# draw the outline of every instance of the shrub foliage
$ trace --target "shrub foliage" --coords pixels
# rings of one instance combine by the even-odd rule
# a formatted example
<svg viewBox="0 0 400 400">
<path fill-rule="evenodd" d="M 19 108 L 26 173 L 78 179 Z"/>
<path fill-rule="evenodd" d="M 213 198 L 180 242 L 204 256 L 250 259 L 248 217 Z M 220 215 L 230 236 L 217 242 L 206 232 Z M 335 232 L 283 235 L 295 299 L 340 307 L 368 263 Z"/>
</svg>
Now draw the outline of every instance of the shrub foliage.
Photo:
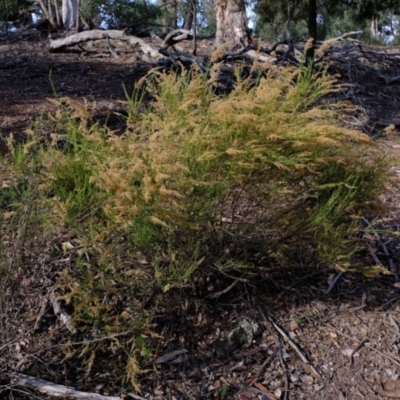
<svg viewBox="0 0 400 400">
<path fill-rule="evenodd" d="M 82 208 L 81 212 L 87 215 L 86 205 L 92 209 L 97 197 L 101 197 L 98 207 L 115 230 L 130 232 L 132 242 L 148 255 L 155 255 L 154 246 L 165 246 L 177 253 L 187 253 L 187 246 L 198 248 L 212 240 L 222 240 L 227 232 L 241 243 L 257 243 L 266 253 L 282 249 L 290 253 L 290 246 L 306 245 L 317 249 L 320 257 L 333 263 L 354 252 L 353 230 L 357 217 L 379 206 L 378 195 L 384 191 L 388 162 L 367 134 L 343 128 L 343 121 L 351 110 L 344 104 L 318 104 L 319 99 L 334 89 L 334 80 L 325 74 L 314 77 L 306 71 L 279 71 L 251 87 L 250 81 L 239 82 L 233 92 L 225 96 L 215 96 L 209 82 L 192 72 L 183 75 L 154 75 L 146 82 L 155 99 L 145 113 L 139 113 L 142 108 L 138 95 L 130 103 L 128 132 L 122 137 L 116 137 L 98 129 L 78 129 L 81 142 L 73 152 L 64 156 L 61 164 L 59 152 L 52 158 L 57 164 L 49 164 L 48 173 L 63 193 L 61 198 L 68 209 Z"/>
<path fill-rule="evenodd" d="M 272 264 L 284 268 L 286 260 L 300 251 L 342 269 L 357 249 L 356 231 L 358 218 L 380 207 L 379 196 L 387 187 L 389 161 L 367 135 L 344 127 L 351 109 L 350 105 L 334 103 L 328 94 L 341 89 L 328 74 L 311 75 L 307 70 L 272 70 L 257 82 L 237 80 L 236 88 L 229 94 L 217 97 L 214 82 L 191 71 L 181 75 L 154 73 L 145 80 L 128 102 L 127 130 L 121 137 L 92 122 L 86 106 L 66 98 L 54 120 L 58 133 L 53 135 L 53 144 L 46 146 L 28 144 L 25 148 L 11 150 L 7 175 L 29 181 L 35 188 L 35 210 L 42 209 L 41 223 L 49 232 L 49 219 L 56 227 L 65 229 L 78 239 L 84 250 L 76 253 L 75 270 L 59 273 L 58 284 L 66 302 L 73 302 L 75 323 L 111 332 L 122 331 L 128 324 L 136 334 L 126 350 L 127 374 L 134 384 L 138 370 L 137 354 L 147 354 L 143 333 L 150 334 L 148 323 L 162 298 L 171 288 L 186 285 L 194 271 L 200 275 L 212 262 L 217 265 L 250 264 L 246 256 L 255 252 L 266 255 Z M 126 306 L 121 313 L 112 302 L 104 302 L 105 293 L 118 293 Z M 153 100 L 147 105 L 143 100 L 145 90 L 150 92 Z M 95 354 L 96 349 L 87 349 L 88 354 Z M 57 140 L 60 133 L 66 141 Z"/>
</svg>

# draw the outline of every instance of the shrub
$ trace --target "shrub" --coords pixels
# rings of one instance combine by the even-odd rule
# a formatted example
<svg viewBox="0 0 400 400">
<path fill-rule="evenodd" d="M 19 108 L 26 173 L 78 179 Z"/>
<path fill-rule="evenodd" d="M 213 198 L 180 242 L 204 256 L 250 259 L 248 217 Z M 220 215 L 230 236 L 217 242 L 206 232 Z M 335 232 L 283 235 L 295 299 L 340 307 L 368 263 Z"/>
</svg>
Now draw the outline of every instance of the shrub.
<svg viewBox="0 0 400 400">
<path fill-rule="evenodd" d="M 92 181 L 102 191 L 112 194 L 104 208 L 105 215 L 133 233 L 132 240 L 150 254 L 154 254 L 153 243 L 169 243 L 176 253 L 187 253 L 186 246 L 202 245 L 228 231 L 242 243 L 263 243 L 262 250 L 267 252 L 292 245 L 302 243 L 318 249 L 320 258 L 334 262 L 350 255 L 355 249 L 352 233 L 357 217 L 379 206 L 378 195 L 384 191 L 388 162 L 367 135 L 340 126 L 344 108 L 334 104 L 316 105 L 319 99 L 333 89 L 333 79 L 323 73 L 316 77 L 306 71 L 281 72 L 277 75 L 262 79 L 257 87 L 250 88 L 250 81 L 239 82 L 235 91 L 224 97 L 214 96 L 209 83 L 191 71 L 184 76 L 158 75 L 151 86 L 154 101 L 149 111 L 132 119 L 131 131 L 140 133 L 109 139 L 101 152 L 103 157 L 97 159 Z"/>
<path fill-rule="evenodd" d="M 236 89 L 222 97 L 215 94 L 215 82 L 190 71 L 182 75 L 154 73 L 146 79 L 144 87 L 151 93 L 153 101 L 145 107 L 140 87 L 129 101 L 126 134 L 118 136 L 90 122 L 90 114 L 77 102 L 66 99 L 70 111 L 63 105 L 54 120 L 57 132 L 67 137 L 68 147 L 56 148 L 57 136 L 48 147 L 27 145 L 24 150 L 18 149 L 7 173 L 14 169 L 34 186 L 34 204 L 43 214 L 39 220 L 49 225 L 48 221 L 79 242 L 83 250 L 66 247 L 75 253 L 73 266 L 58 273 L 57 286 L 64 300 L 74 305 L 74 323 L 79 326 L 93 326 L 108 333 L 129 331 L 134 333 L 132 341 L 114 344 L 124 352 L 128 377 L 135 386 L 138 370 L 137 355 L 150 353 L 142 337 L 152 334 L 148 324 L 169 290 L 187 285 L 193 273 L 201 274 L 210 263 L 218 265 L 223 273 L 235 268 L 243 270 L 252 264 L 254 252 L 266 256 L 275 267 L 286 265 L 293 254 L 315 257 L 315 262 L 324 261 L 343 269 L 357 249 L 357 219 L 380 207 L 379 195 L 386 190 L 390 162 L 366 134 L 343 127 L 352 109 L 348 104 L 334 104 L 328 94 L 338 89 L 333 78 L 323 73 L 314 75 L 306 70 L 271 69 L 256 85 L 250 80 L 241 81 L 238 77 Z M 87 347 L 90 358 L 88 365 L 93 365 L 96 349 Z"/>
</svg>

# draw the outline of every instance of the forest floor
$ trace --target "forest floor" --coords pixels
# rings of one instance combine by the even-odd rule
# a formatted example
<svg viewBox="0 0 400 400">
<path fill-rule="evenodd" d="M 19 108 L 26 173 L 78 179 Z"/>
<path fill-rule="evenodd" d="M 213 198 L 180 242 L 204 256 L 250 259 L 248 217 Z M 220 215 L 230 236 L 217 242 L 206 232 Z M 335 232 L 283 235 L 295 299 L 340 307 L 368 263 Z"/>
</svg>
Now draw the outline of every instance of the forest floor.
<svg viewBox="0 0 400 400">
<path fill-rule="evenodd" d="M 279 272 L 266 265 L 262 280 L 240 283 L 216 298 L 199 298 L 195 307 L 186 310 L 178 292 L 175 303 L 165 307 L 165 314 L 159 323 L 158 353 L 145 365 L 140 366 L 141 397 L 148 399 L 284 399 L 381 399 L 400 398 L 400 290 L 395 273 L 372 278 L 356 273 L 341 273 L 315 264 L 311 262 Z M 27 130 L 57 109 L 54 98 L 66 96 L 81 101 L 96 102 L 97 118 L 110 123 L 113 130 L 123 129 L 123 120 L 119 115 L 108 116 L 110 110 L 126 101 L 124 90 L 131 94 L 136 82 L 150 70 L 128 49 L 120 52 L 120 58 L 113 58 L 106 49 L 92 48 L 84 54 L 79 49 L 62 53 L 48 53 L 46 38 L 32 36 L 11 41 L 0 37 L 0 136 L 23 140 Z M 118 395 L 121 388 L 112 382 L 112 376 L 95 371 L 86 377 L 77 357 L 74 362 L 56 360 L 57 346 L 71 339 L 64 325 L 55 321 L 48 331 L 35 333 L 33 327 L 40 308 L 40 292 L 44 278 L 33 265 L 30 276 L 15 276 L 14 286 L 21 319 L 17 337 L 0 345 L 0 383 L 4 398 L 45 398 L 12 386 L 6 375 L 15 371 L 89 392 Z M 361 110 L 354 118 L 355 126 L 374 134 L 385 127 L 376 125 L 381 120 L 400 120 L 400 82 L 389 85 L 355 71 L 352 76 L 345 65 L 341 79 L 355 85 L 349 97 Z M 378 262 L 400 272 L 400 192 L 398 188 L 385 198 L 388 209 L 379 219 L 367 216 L 374 228 L 365 234 L 366 252 L 358 256 L 371 265 Z M 239 325 L 245 319 L 261 326 L 261 333 L 249 337 L 248 343 L 236 349 L 225 348 L 218 339 Z M 394 129 L 389 136 L 379 139 L 379 146 L 396 157 L 400 157 L 400 132 Z M 318 377 L 271 323 L 271 319 L 280 326 L 319 372 Z M 199 55 L 209 53 L 211 41 L 199 41 Z M 233 283 L 228 279 L 214 285 L 221 290 Z M 68 267 L 68 262 L 59 258 L 53 262 Z M 105 364 L 109 361 L 96 359 L 94 363 Z M 43 128 L 43 135 L 51 134 Z"/>
</svg>

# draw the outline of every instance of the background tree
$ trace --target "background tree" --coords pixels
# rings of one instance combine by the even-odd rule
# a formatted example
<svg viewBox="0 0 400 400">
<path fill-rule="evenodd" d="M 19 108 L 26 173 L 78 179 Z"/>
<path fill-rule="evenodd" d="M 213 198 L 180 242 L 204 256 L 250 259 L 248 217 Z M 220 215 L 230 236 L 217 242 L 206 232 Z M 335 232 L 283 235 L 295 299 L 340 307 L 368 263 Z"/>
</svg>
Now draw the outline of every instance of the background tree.
<svg viewBox="0 0 400 400">
<path fill-rule="evenodd" d="M 0 29 L 7 33 L 8 29 L 10 25 L 17 27 L 21 25 L 26 25 L 32 22 L 32 13 L 37 9 L 32 7 L 32 3 L 28 0 L 0 0 Z"/>
<path fill-rule="evenodd" d="M 195 17 L 197 13 L 196 0 L 188 0 L 186 4 L 185 5 L 185 12 L 184 16 L 183 29 L 190 30 L 192 29 L 193 24 Z"/>
<path fill-rule="evenodd" d="M 400 4 L 399 0 L 348 0 L 344 2 L 355 11 L 354 12 L 356 22 L 360 23 L 364 22 L 369 28 L 371 36 L 375 37 L 379 36 L 382 31 L 382 23 L 387 21 L 387 17 L 389 13 L 398 13 L 400 10 Z"/>
<path fill-rule="evenodd" d="M 162 15 L 162 9 L 155 4 L 147 3 L 145 0 L 141 1 L 119 0 L 118 1 L 108 0 L 109 1 L 96 3 L 96 8 L 92 8 L 90 12 L 95 19 L 95 21 L 101 21 L 101 26 L 108 29 L 128 29 L 131 34 L 141 34 L 148 27 L 156 23 L 158 18 Z"/>
<path fill-rule="evenodd" d="M 214 0 L 198 0 L 197 7 L 197 29 L 199 34 L 208 35 L 215 34 L 216 30 L 216 18 Z"/>
<path fill-rule="evenodd" d="M 74 29 L 78 31 L 80 23 L 79 18 L 79 0 L 62 0 L 62 24 L 63 28 L 69 30 Z M 56 11 L 59 8 L 56 6 Z"/>
<path fill-rule="evenodd" d="M 258 17 L 257 25 L 256 28 L 258 32 L 272 40 L 279 40 L 306 35 L 307 31 L 308 5 L 308 0 L 284 0 L 280 1 L 274 0 L 261 0 L 256 3 L 254 9 Z"/>
<path fill-rule="evenodd" d="M 215 47 L 221 46 L 223 43 L 231 42 L 236 45 L 247 46 L 250 42 L 250 37 L 248 27 L 248 23 L 244 0 L 215 0 L 216 28 L 216 36 Z"/>
<path fill-rule="evenodd" d="M 254 6 L 257 17 L 256 31 L 266 39 L 273 40 L 293 37 L 297 38 L 309 36 L 321 39 L 338 36 L 346 32 L 354 30 L 364 30 L 366 36 L 381 37 L 385 27 L 392 27 L 395 15 L 400 12 L 400 0 L 340 0 L 318 0 L 257 0 Z M 394 34 L 396 29 L 392 28 L 388 33 Z M 310 21 L 317 22 L 310 27 Z"/>
<path fill-rule="evenodd" d="M 308 64 L 314 60 L 314 48 L 316 44 L 317 38 L 317 0 L 309 0 L 308 7 L 308 33 L 309 41 L 308 46 L 306 50 L 306 64 Z"/>
</svg>

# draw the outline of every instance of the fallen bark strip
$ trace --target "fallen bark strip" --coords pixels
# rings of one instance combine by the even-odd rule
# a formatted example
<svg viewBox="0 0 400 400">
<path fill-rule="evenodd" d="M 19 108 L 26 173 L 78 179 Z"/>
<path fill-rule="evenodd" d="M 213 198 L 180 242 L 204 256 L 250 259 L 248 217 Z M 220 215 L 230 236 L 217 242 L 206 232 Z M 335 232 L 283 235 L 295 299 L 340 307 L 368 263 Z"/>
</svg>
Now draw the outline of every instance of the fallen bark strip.
<svg viewBox="0 0 400 400">
<path fill-rule="evenodd" d="M 53 397 L 73 400 L 77 399 L 98 400 L 122 400 L 122 398 L 118 396 L 106 396 L 96 393 L 91 393 L 79 391 L 72 387 L 56 384 L 40 379 L 23 374 L 15 372 L 10 374 L 13 380 L 13 384 L 35 390 L 45 395 Z M 140 398 L 139 396 L 135 398 Z"/>
</svg>

